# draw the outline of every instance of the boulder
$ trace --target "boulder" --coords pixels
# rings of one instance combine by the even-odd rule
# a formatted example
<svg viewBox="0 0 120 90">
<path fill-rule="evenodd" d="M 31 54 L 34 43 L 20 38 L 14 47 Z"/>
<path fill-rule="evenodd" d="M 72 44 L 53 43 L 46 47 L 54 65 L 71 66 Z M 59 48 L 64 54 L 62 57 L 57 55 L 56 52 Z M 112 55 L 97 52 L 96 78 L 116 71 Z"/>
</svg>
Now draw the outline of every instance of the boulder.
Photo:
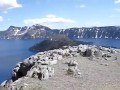
<svg viewBox="0 0 120 90">
<path fill-rule="evenodd" d="M 98 50 L 95 50 L 94 52 L 94 56 L 97 57 L 102 57 L 102 52 Z"/>
<path fill-rule="evenodd" d="M 80 77 L 81 76 L 81 72 L 80 71 L 77 67 L 78 66 L 72 66 L 68 68 L 67 73 L 69 75 L 73 75 L 75 77 Z"/>
<path fill-rule="evenodd" d="M 115 54 L 116 52 L 116 50 L 112 48 L 111 47 L 110 52 L 111 54 Z"/>
<path fill-rule="evenodd" d="M 62 60 L 64 58 L 60 55 L 58 55 L 57 58 L 57 60 Z"/>
<path fill-rule="evenodd" d="M 52 77 L 54 74 L 54 68 L 49 67 L 47 68 L 49 73 L 49 77 Z"/>
<path fill-rule="evenodd" d="M 41 69 L 41 71 L 42 72 L 38 73 L 38 76 L 40 74 L 41 77 L 38 78 L 41 80 L 45 80 L 49 78 L 49 73 L 48 69 Z"/>
<path fill-rule="evenodd" d="M 104 58 L 110 58 L 112 56 L 108 53 L 103 53 L 102 56 Z"/>
<path fill-rule="evenodd" d="M 94 55 L 92 55 L 87 59 L 92 60 L 94 60 L 95 56 L 94 58 Z"/>
<path fill-rule="evenodd" d="M 50 62 L 49 60 L 49 65 L 53 65 L 57 64 L 57 60 L 51 60 Z"/>
<path fill-rule="evenodd" d="M 47 61 L 43 59 L 44 60 L 40 60 L 36 62 L 40 64 L 43 65 L 49 65 L 49 61 Z"/>
<path fill-rule="evenodd" d="M 68 64 L 68 68 L 67 73 L 68 75 L 72 75 L 76 77 L 79 77 L 81 75 L 80 71 L 77 66 L 78 66 L 78 63 L 74 60 L 72 60 L 67 63 Z"/>
<path fill-rule="evenodd" d="M 80 54 L 78 53 L 71 53 L 71 55 L 74 57 L 76 57 Z"/>
<path fill-rule="evenodd" d="M 57 60 L 51 60 L 53 59 L 47 60 L 43 59 L 43 60 L 36 61 L 42 65 L 53 65 L 57 64 Z"/>
<path fill-rule="evenodd" d="M 68 62 L 68 66 L 77 66 L 79 64 L 74 60 L 70 60 L 72 61 Z"/>
<path fill-rule="evenodd" d="M 12 72 L 12 80 L 14 81 L 21 77 L 26 76 L 28 70 L 29 71 L 32 66 L 33 66 L 33 62 L 32 64 L 27 61 L 29 60 L 25 60 L 25 61 L 22 62 L 24 63 L 20 63 L 20 67 L 15 67 Z M 17 66 L 18 66 L 18 65 L 17 64 Z"/>
<path fill-rule="evenodd" d="M 20 63 L 17 63 L 15 67 L 20 67 L 22 62 L 18 62 Z"/>
<path fill-rule="evenodd" d="M 70 74 L 74 74 L 75 72 L 75 68 L 73 67 L 69 68 L 68 67 L 67 73 Z"/>
<path fill-rule="evenodd" d="M 29 77 L 33 78 L 37 78 L 41 80 L 45 80 L 54 75 L 54 69 L 47 65 L 39 65 L 37 64 L 34 66 L 28 71 L 26 76 Z"/>
<path fill-rule="evenodd" d="M 37 78 L 38 78 L 38 75 L 37 75 L 40 71 L 36 68 L 31 69 L 30 71 L 28 71 L 26 76 L 28 77 Z"/>
<path fill-rule="evenodd" d="M 118 58 L 119 57 L 115 56 L 115 60 L 118 60 Z"/>
<path fill-rule="evenodd" d="M 86 51 L 82 53 L 82 56 L 86 57 L 90 57 L 92 54 L 92 50 L 90 49 L 86 49 Z"/>
</svg>

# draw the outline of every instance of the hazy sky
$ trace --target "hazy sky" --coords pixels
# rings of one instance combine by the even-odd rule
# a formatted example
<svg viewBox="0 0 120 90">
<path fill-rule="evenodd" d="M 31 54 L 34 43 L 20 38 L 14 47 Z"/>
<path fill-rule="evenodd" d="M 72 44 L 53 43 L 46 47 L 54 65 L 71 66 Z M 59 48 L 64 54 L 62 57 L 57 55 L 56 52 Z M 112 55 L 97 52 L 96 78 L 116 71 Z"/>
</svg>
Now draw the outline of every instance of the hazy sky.
<svg viewBox="0 0 120 90">
<path fill-rule="evenodd" d="M 0 30 L 4 30 L 8 28 L 11 25 L 17 26 L 21 26 L 37 24 L 45 25 L 51 28 L 61 28 L 76 27 L 95 26 L 101 26 L 116 25 L 120 25 L 120 0 L 0 0 Z"/>
</svg>

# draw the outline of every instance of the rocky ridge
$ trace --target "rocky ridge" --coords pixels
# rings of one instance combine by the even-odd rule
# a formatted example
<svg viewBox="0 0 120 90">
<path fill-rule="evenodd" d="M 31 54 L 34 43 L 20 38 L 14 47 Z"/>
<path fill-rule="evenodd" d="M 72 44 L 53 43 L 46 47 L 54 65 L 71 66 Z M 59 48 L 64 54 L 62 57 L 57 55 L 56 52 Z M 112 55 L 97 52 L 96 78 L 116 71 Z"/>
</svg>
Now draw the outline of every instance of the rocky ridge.
<svg viewBox="0 0 120 90">
<path fill-rule="evenodd" d="M 60 89 L 69 90 L 80 90 L 78 89 L 85 90 L 101 90 L 101 88 L 103 88 L 102 90 L 119 90 L 120 88 L 119 83 L 120 85 L 120 78 L 118 77 L 120 74 L 119 72 L 120 68 L 120 60 L 119 62 L 120 56 L 120 51 L 119 49 L 100 47 L 102 46 L 86 45 L 80 45 L 78 46 L 64 46 L 64 47 L 60 49 L 56 49 L 42 52 L 40 52 L 26 59 L 22 62 L 19 62 L 15 67 L 12 72 L 12 75 L 11 80 L 7 80 L 2 83 L 1 86 L 2 86 L 9 89 L 7 90 L 62 90 Z M 102 86 L 107 85 L 108 82 L 109 82 L 110 86 L 106 87 Z M 113 64 L 110 63 L 115 63 L 115 67 Z M 111 81 L 106 81 L 108 80 L 112 80 Z M 113 87 L 112 88 L 112 89 L 109 88 Z"/>
<path fill-rule="evenodd" d="M 48 27 L 37 24 L 36 25 L 28 26 L 18 27 L 14 26 L 10 26 L 7 30 L 3 31 L 0 31 L 0 39 L 27 39 L 42 38 L 50 38 L 50 36 L 55 35 L 63 34 L 69 37 L 70 38 L 75 38 L 73 39 L 78 38 L 101 38 L 105 39 L 103 38 L 116 39 L 120 39 L 120 27 L 118 26 L 112 26 L 96 27 L 86 27 L 76 28 L 60 29 L 52 29 Z"/>
</svg>

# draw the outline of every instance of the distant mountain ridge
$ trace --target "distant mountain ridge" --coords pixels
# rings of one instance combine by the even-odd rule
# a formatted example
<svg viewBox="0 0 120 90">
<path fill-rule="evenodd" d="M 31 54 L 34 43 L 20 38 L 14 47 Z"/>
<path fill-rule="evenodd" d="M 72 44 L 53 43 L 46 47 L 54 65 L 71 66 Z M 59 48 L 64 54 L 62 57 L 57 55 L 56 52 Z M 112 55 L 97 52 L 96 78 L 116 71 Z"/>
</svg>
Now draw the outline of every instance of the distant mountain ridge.
<svg viewBox="0 0 120 90">
<path fill-rule="evenodd" d="M 26 26 L 22 27 L 10 26 L 7 30 L 3 31 L 0 31 L 0 39 L 27 39 L 42 38 L 50 38 L 51 35 L 62 34 L 66 35 L 70 38 L 75 38 L 73 39 L 78 38 L 105 38 L 120 39 L 120 27 L 118 26 L 112 26 L 96 27 L 87 27 L 77 28 L 61 29 L 52 29 L 48 27 L 37 24 L 36 25 L 28 26 L 30 27 Z"/>
</svg>

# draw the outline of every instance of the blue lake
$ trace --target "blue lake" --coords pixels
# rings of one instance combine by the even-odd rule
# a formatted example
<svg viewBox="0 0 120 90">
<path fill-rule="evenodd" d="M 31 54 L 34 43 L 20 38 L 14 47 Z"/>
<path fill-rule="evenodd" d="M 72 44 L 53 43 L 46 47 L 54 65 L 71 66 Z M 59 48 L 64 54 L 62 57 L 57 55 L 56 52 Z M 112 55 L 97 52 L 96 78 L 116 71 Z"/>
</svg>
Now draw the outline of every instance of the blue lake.
<svg viewBox="0 0 120 90">
<path fill-rule="evenodd" d="M 120 48 L 120 40 L 118 39 L 75 39 L 78 41 L 93 42 L 93 44 L 97 45 L 98 46 L 106 46 L 113 47 Z"/>
<path fill-rule="evenodd" d="M 37 43 L 42 41 L 42 39 L 37 39 L 33 40 L 0 40 L 0 83 L 5 80 L 10 78 L 11 74 L 11 72 L 16 63 L 17 63 L 24 60 L 26 58 L 30 56 L 31 55 L 36 54 L 33 52 L 31 52 L 28 50 L 29 48 L 30 47 Z"/>
<path fill-rule="evenodd" d="M 34 53 L 29 51 L 28 48 L 32 46 L 37 43 L 43 41 L 40 39 L 36 39 L 32 40 L 0 40 L 0 83 L 5 80 L 10 78 L 11 74 L 11 72 L 13 68 L 16 64 L 17 63 L 24 60 L 26 58 L 30 56 L 31 55 L 36 54 Z M 120 40 L 110 39 L 76 39 L 79 40 L 88 42 L 92 42 L 96 45 L 109 46 L 113 46 L 119 48 L 120 48 Z"/>
</svg>

